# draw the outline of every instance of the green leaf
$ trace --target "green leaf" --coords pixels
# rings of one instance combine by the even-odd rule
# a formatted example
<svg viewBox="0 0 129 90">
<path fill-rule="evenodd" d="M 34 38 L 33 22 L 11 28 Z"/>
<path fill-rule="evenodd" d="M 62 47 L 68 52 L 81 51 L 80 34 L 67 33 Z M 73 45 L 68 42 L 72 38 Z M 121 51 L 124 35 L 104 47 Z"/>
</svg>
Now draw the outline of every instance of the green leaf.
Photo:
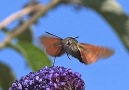
<svg viewBox="0 0 129 90">
<path fill-rule="evenodd" d="M 15 79 L 14 75 L 10 68 L 5 64 L 0 62 L 0 86 L 1 86 L 3 90 L 8 90 L 8 89 L 14 81 Z"/>
<path fill-rule="evenodd" d="M 47 55 L 46 55 L 44 51 L 42 51 L 39 47 L 35 46 L 31 43 L 27 42 L 20 42 L 17 44 L 11 44 L 8 46 L 16 50 L 25 57 L 29 64 L 32 68 L 35 72 L 36 71 L 46 66 L 51 66 L 51 62 Z"/>
<path fill-rule="evenodd" d="M 81 4 L 87 8 L 88 7 L 89 7 L 93 9 L 101 15 L 114 29 L 114 30 L 118 35 L 128 51 L 129 51 L 129 17 L 124 11 L 117 1 L 115 0 L 95 0 L 97 1 L 91 0 L 84 0 L 80 1 Z"/>
<path fill-rule="evenodd" d="M 10 31 L 6 26 L 5 28 L 0 29 L 5 33 L 8 34 Z"/>
<path fill-rule="evenodd" d="M 32 32 L 31 27 L 25 28 L 28 30 L 26 30 L 20 34 L 17 38 L 19 41 L 27 42 L 31 42 L 31 44 L 33 40 L 33 36 Z"/>
</svg>

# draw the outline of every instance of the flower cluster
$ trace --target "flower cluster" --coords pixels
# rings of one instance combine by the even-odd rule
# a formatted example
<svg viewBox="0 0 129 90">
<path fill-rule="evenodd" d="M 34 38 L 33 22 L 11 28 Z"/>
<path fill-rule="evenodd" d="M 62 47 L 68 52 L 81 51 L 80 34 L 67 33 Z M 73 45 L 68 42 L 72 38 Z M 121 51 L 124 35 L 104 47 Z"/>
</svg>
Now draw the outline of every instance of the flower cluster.
<svg viewBox="0 0 129 90">
<path fill-rule="evenodd" d="M 84 90 L 85 88 L 85 84 L 83 80 L 82 81 L 81 76 L 80 74 L 76 72 L 72 72 L 72 71 L 73 70 L 62 67 L 58 66 L 55 66 L 51 67 L 46 67 L 42 69 L 37 72 L 31 72 L 27 75 L 26 76 L 21 78 L 20 80 L 16 80 L 9 89 L 10 90 Z"/>
</svg>

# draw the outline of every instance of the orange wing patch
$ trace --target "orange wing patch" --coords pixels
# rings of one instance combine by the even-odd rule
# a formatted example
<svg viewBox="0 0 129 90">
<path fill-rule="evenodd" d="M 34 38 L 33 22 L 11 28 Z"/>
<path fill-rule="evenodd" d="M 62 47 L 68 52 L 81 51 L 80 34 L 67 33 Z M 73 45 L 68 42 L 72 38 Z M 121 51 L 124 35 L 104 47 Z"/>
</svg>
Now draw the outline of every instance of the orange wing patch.
<svg viewBox="0 0 129 90">
<path fill-rule="evenodd" d="M 85 64 L 92 64 L 93 63 L 99 59 L 103 58 L 107 58 L 114 54 L 114 51 L 111 49 L 99 46 L 89 45 L 90 44 L 79 43 L 78 48 L 79 48 L 82 59 Z"/>
<path fill-rule="evenodd" d="M 54 37 L 47 35 L 43 35 L 45 36 L 41 36 L 40 39 L 41 45 L 43 45 L 46 50 L 47 53 L 52 56 L 60 56 L 65 53 L 64 52 L 64 51 L 61 44 L 62 39 L 60 38 Z"/>
</svg>

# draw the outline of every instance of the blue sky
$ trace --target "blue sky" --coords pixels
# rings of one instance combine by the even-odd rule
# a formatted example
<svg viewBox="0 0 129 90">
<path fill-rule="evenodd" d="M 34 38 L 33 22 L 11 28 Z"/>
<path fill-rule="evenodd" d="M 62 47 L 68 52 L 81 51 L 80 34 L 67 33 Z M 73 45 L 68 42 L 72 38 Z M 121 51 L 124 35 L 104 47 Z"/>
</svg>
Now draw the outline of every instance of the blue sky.
<svg viewBox="0 0 129 90">
<path fill-rule="evenodd" d="M 85 81 L 87 90 L 129 90 L 129 54 L 127 50 L 125 48 L 117 35 L 113 29 L 99 14 L 92 10 L 88 8 L 83 8 L 79 10 L 75 10 L 72 6 L 64 6 L 62 5 L 57 8 L 52 10 L 48 12 L 46 16 L 40 18 L 39 23 L 38 25 L 31 27 L 33 28 L 35 44 L 39 46 L 38 37 L 43 34 L 46 30 L 47 31 L 56 35 L 63 38 L 70 36 L 74 37 L 79 36 L 78 41 L 80 42 L 110 47 L 114 49 L 115 50 L 115 54 L 111 57 L 107 59 L 103 60 L 101 60 L 91 65 L 87 66 L 81 63 L 76 59 L 70 56 L 71 60 L 67 59 L 67 55 L 63 55 L 63 56 L 56 59 L 56 63 L 55 65 L 59 66 L 63 66 L 67 68 L 71 68 L 73 71 L 81 73 L 84 80 Z M 20 77 L 25 75 L 31 71 L 31 69 L 26 66 L 24 58 L 12 49 L 5 49 L 0 52 L 0 61 L 4 62 L 9 65 L 16 74 L 17 78 L 21 78 Z M 28 1 L 26 0 L 10 0 L 8 1 L 2 0 L 0 4 L 0 9 L 1 7 L 0 14 L 0 21 L 7 17 L 11 14 L 21 9 L 23 5 Z M 117 0 L 118 2 L 126 13 L 129 14 L 129 4 L 128 6 L 129 1 L 127 0 Z M 5 38 L 5 36 L 0 30 L 0 41 Z M 9 24 L 9 28 L 13 27 L 15 23 Z M 53 60 L 52 56 L 51 58 L 50 56 L 51 60 Z M 47 0 L 45 0 L 46 3 Z"/>
</svg>

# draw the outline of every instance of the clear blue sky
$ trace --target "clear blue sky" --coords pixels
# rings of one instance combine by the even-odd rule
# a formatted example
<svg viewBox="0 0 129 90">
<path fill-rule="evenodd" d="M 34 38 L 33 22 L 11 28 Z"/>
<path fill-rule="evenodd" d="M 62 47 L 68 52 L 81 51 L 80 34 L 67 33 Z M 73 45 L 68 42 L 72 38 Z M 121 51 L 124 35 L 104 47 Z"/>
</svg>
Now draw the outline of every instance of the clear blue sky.
<svg viewBox="0 0 129 90">
<path fill-rule="evenodd" d="M 93 44 L 97 45 L 101 45 L 114 48 L 115 50 L 115 55 L 105 60 L 102 60 L 95 63 L 87 66 L 78 62 L 78 60 L 72 57 L 69 57 L 73 60 L 69 60 L 66 55 L 63 56 L 56 59 L 56 65 L 61 66 L 63 66 L 67 68 L 71 68 L 73 71 L 81 73 L 84 80 L 85 81 L 87 90 L 129 90 L 129 54 L 121 42 L 111 26 L 98 14 L 94 11 L 90 9 L 87 8 L 76 11 L 72 6 L 61 6 L 57 8 L 48 12 L 46 16 L 41 18 L 39 23 L 37 26 L 33 26 L 35 44 L 38 45 L 38 37 L 43 34 L 46 31 L 50 32 L 59 36 L 63 38 L 70 36 L 75 37 L 75 36 L 79 36 L 78 41 L 81 42 Z M 18 79 L 19 78 L 25 75 L 31 71 L 25 64 L 25 61 L 23 57 L 13 50 L 11 49 L 5 49 L 1 51 L 0 52 L 0 61 L 4 62 L 10 66 L 15 73 Z M 5 1 L 7 0 L 2 0 L 0 4 L 0 21 L 7 17 L 11 14 L 21 9 L 22 7 L 28 0 L 11 0 Z M 126 13 L 129 14 L 129 4 L 128 6 L 129 1 L 127 0 L 117 0 L 118 2 Z M 0 41 L 5 37 L 0 30 Z M 9 28 L 13 27 L 14 24 L 9 24 Z M 52 56 L 51 58 L 50 56 L 51 60 L 53 60 Z"/>
</svg>

